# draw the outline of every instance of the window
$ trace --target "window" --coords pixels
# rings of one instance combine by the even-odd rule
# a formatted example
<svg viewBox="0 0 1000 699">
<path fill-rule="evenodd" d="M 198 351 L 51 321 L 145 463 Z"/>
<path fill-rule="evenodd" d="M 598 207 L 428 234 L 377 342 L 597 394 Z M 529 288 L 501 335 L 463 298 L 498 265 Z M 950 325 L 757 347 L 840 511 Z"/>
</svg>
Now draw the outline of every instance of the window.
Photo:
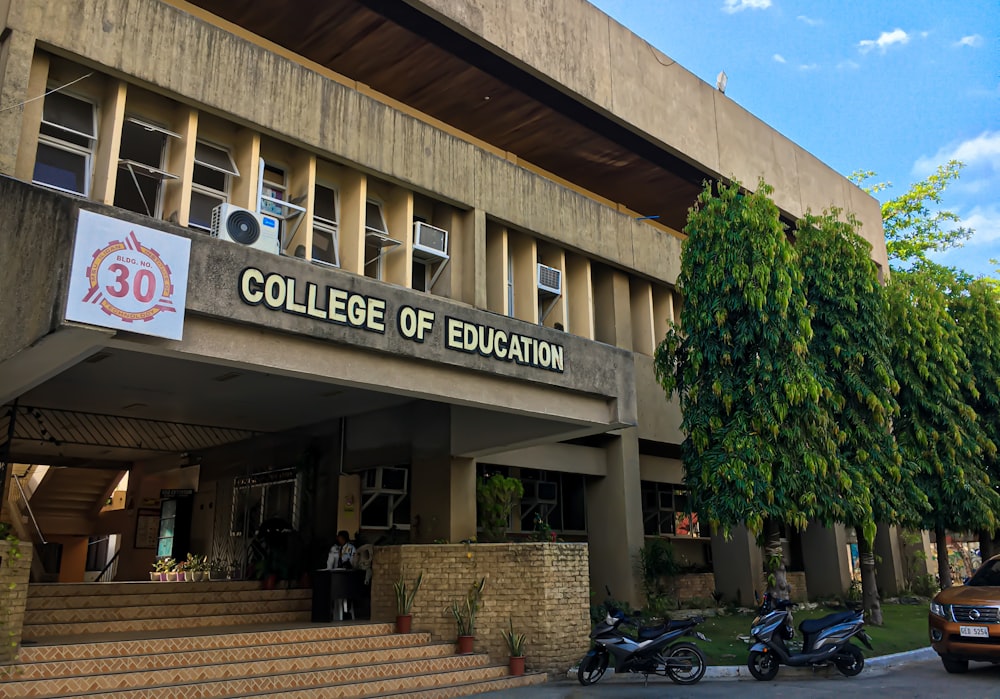
<svg viewBox="0 0 1000 699">
<path fill-rule="evenodd" d="M 535 530 L 537 520 L 546 523 L 552 530 L 560 532 L 578 532 L 582 533 L 586 531 L 585 488 L 585 476 L 578 474 L 522 469 L 519 475 L 525 492 L 521 502 L 521 531 L 530 532 Z"/>
<path fill-rule="evenodd" d="M 340 266 L 339 253 L 339 211 L 338 192 L 334 189 L 317 183 L 314 190 L 313 238 L 312 257 L 313 261 L 338 267 Z"/>
<path fill-rule="evenodd" d="M 114 202 L 115 206 L 150 216 L 160 216 L 161 210 L 162 181 L 166 179 L 177 179 L 176 175 L 161 170 L 169 138 L 180 138 L 179 135 L 150 122 L 131 116 L 126 118 L 122 131 Z"/>
<path fill-rule="evenodd" d="M 414 230 L 412 257 L 412 289 L 420 291 L 430 291 L 449 260 L 448 249 L 448 231 L 444 229 L 431 225 L 423 217 L 415 216 L 413 230 Z"/>
<path fill-rule="evenodd" d="M 239 173 L 230 153 L 227 149 L 209 144 L 199 140 L 196 145 L 189 222 L 190 227 L 211 230 L 212 214 L 215 208 L 221 204 L 228 202 L 231 180 L 233 176 L 239 177 Z"/>
<path fill-rule="evenodd" d="M 394 528 L 402 530 L 410 530 L 410 503 L 408 483 L 410 471 L 408 466 L 395 466 L 369 469 L 361 473 L 361 528 L 366 529 L 387 529 Z"/>
<path fill-rule="evenodd" d="M 380 202 L 369 199 L 366 204 L 365 227 L 365 248 L 364 271 L 366 276 L 376 279 L 382 279 L 383 273 L 382 258 L 385 252 L 385 248 L 400 245 L 399 241 L 390 238 L 385 218 L 383 206 Z"/>
<path fill-rule="evenodd" d="M 286 521 L 294 528 L 298 527 L 300 478 L 295 469 L 280 469 L 275 471 L 265 472 L 235 479 L 231 515 L 230 536 L 251 536 L 255 534 L 263 522 L 270 519 L 280 519 Z"/>
<path fill-rule="evenodd" d="M 513 258 L 508 249 L 507 264 L 507 316 L 514 317 L 514 263 Z"/>
<path fill-rule="evenodd" d="M 668 535 L 700 537 L 700 527 L 697 514 L 689 512 L 689 494 L 682 486 L 670 484 L 655 483 L 643 481 L 641 485 L 644 532 L 648 536 Z"/>
<path fill-rule="evenodd" d="M 96 138 L 96 107 L 92 103 L 61 92 L 54 92 L 45 96 L 32 182 L 86 197 L 89 193 L 91 164 Z"/>
</svg>

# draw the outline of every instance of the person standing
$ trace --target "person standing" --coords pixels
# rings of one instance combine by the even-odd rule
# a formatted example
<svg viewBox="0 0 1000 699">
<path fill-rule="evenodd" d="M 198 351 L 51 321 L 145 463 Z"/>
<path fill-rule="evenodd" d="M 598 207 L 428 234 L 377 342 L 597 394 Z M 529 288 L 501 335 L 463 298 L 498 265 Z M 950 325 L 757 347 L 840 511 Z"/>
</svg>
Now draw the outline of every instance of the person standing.
<svg viewBox="0 0 1000 699">
<path fill-rule="evenodd" d="M 331 548 L 329 552 L 326 566 L 328 570 L 337 569 L 349 569 L 353 568 L 356 551 L 355 545 L 350 541 L 349 534 L 346 530 L 340 530 L 337 535 L 335 544 Z"/>
</svg>

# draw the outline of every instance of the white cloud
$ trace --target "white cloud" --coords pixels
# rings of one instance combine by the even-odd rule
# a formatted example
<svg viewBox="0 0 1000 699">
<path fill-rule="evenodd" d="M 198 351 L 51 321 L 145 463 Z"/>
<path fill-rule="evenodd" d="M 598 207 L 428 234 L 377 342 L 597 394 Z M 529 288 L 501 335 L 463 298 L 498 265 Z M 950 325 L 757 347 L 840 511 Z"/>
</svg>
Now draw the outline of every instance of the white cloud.
<svg viewBox="0 0 1000 699">
<path fill-rule="evenodd" d="M 808 64 L 802 64 L 798 66 L 800 71 L 810 71 L 815 70 L 819 68 L 818 64 L 814 63 Z"/>
<path fill-rule="evenodd" d="M 858 47 L 862 53 L 867 53 L 877 47 L 881 53 L 885 53 L 888 47 L 897 44 L 904 44 L 908 43 L 910 39 L 910 35 L 902 29 L 897 28 L 890 32 L 882 32 L 876 40 L 863 40 L 859 42 Z"/>
<path fill-rule="evenodd" d="M 855 70 L 861 67 L 857 62 L 848 59 L 840 62 L 836 67 L 841 70 Z"/>
<path fill-rule="evenodd" d="M 983 37 L 977 33 L 972 35 L 965 36 L 955 43 L 955 46 L 962 47 L 962 46 L 973 47 L 973 48 L 981 46 L 983 42 Z"/>
<path fill-rule="evenodd" d="M 1000 208 L 996 204 L 986 206 L 977 206 L 972 209 L 968 216 L 963 217 L 961 226 L 974 229 L 974 234 L 970 241 L 979 244 L 995 241 L 1000 241 Z M 1000 250 L 994 250 L 994 256 L 1000 257 Z"/>
<path fill-rule="evenodd" d="M 822 19 L 811 18 L 805 15 L 800 15 L 796 18 L 800 21 L 810 26 L 818 26 L 824 23 Z"/>
<path fill-rule="evenodd" d="M 987 131 L 974 138 L 965 140 L 956 145 L 942 148 L 934 155 L 929 157 L 923 156 L 916 161 L 913 167 L 914 174 L 921 177 L 931 173 L 940 165 L 952 160 L 959 160 L 966 164 L 969 170 L 978 169 L 984 166 L 995 171 L 1000 175 L 1000 131 L 994 132 Z"/>
<path fill-rule="evenodd" d="M 788 61 L 780 54 L 776 53 L 772 57 L 774 61 L 779 63 L 784 64 Z"/>
<path fill-rule="evenodd" d="M 724 12 L 731 14 L 747 9 L 768 9 L 772 4 L 772 0 L 724 0 L 724 4 L 722 8 Z"/>
</svg>

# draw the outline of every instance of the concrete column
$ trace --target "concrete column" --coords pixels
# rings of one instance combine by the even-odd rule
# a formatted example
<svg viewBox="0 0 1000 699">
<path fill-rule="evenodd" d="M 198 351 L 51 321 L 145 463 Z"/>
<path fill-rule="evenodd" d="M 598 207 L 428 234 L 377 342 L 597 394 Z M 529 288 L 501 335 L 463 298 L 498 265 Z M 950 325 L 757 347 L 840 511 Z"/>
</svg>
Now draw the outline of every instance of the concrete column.
<svg viewBox="0 0 1000 699">
<path fill-rule="evenodd" d="M 712 535 L 712 555 L 716 589 L 723 593 L 725 599 L 747 607 L 755 606 L 755 593 L 763 593 L 763 557 L 754 537 L 743 525 L 735 528 L 729 541 L 720 535 Z"/>
<path fill-rule="evenodd" d="M 567 301 L 568 324 L 567 331 L 579 336 L 589 339 L 595 339 L 594 314 L 594 290 L 592 281 L 590 260 L 586 257 L 567 252 L 564 285 L 564 295 Z"/>
<path fill-rule="evenodd" d="M 382 259 L 382 280 L 408 288 L 412 288 L 413 221 L 413 193 L 395 185 L 389 192 L 384 203 L 384 212 L 388 229 L 392 238 L 400 241 L 400 245 L 384 249 Z"/>
<path fill-rule="evenodd" d="M 353 170 L 345 169 L 343 173 L 342 186 L 340 193 L 340 210 L 339 234 L 341 269 L 359 275 L 364 275 L 365 235 L 365 216 L 367 196 L 367 178 L 363 173 Z"/>
<path fill-rule="evenodd" d="M 199 112 L 185 105 L 178 105 L 172 115 L 169 125 L 171 129 L 180 135 L 179 142 L 169 144 L 166 171 L 177 175 L 178 179 L 166 179 L 163 184 L 163 211 L 166 218 L 182 226 L 189 225 L 191 188 L 193 179 L 194 155 L 196 147 L 199 117 Z"/>
<path fill-rule="evenodd" d="M 534 239 L 520 233 L 508 230 L 508 253 L 512 259 L 514 292 L 514 303 L 513 316 L 533 324 L 538 324 L 537 266 L 537 247 Z"/>
<path fill-rule="evenodd" d="M 876 555 L 876 575 L 878 586 L 884 596 L 896 596 L 905 586 L 905 580 L 902 553 L 897 528 L 891 525 L 879 524 L 877 530 L 874 545 L 874 551 Z"/>
<path fill-rule="evenodd" d="M 114 203 L 122 129 L 124 125 L 127 87 L 123 81 L 108 78 L 104 86 L 99 116 L 98 137 L 94 157 L 94 174 L 91 199 L 110 205 Z"/>
<path fill-rule="evenodd" d="M 628 428 L 619 432 L 617 437 L 607 448 L 607 476 L 589 481 L 586 492 L 587 526 L 590 549 L 590 575 L 591 589 L 598 598 L 604 599 L 605 585 L 610 589 L 614 598 L 629 601 L 634 607 L 644 604 L 636 568 L 637 557 L 644 540 L 643 531 L 638 440 L 638 429 Z"/>
<path fill-rule="evenodd" d="M 843 526 L 826 527 L 816 523 L 811 523 L 801 535 L 804 565 L 808 592 L 811 597 L 824 596 L 843 596 L 850 586 L 850 567 L 847 532 Z"/>
<path fill-rule="evenodd" d="M 654 318 L 653 291 L 651 283 L 647 280 L 633 277 L 629 282 L 632 340 L 632 347 L 633 351 L 652 356 L 656 346 L 654 326 L 655 326 Z"/>
<path fill-rule="evenodd" d="M 20 32 L 13 32 L 10 39 L 0 48 L 5 59 L 3 85 L 0 95 L 4 100 L 3 104 L 13 104 L 30 99 L 21 109 L 10 109 L 0 112 L 0 133 L 5 134 L 0 142 L 5 145 L 0 156 L 3 171 L 22 180 L 31 181 L 36 158 L 39 130 L 43 114 L 44 99 L 39 98 L 46 92 L 49 73 L 49 60 L 46 54 L 32 54 L 34 40 Z M 12 143 L 8 140 L 20 133 L 20 140 Z M 22 65 L 25 57 L 27 53 L 27 63 Z M 10 160 L 16 153 L 16 160 Z"/>
<path fill-rule="evenodd" d="M 460 276 L 460 282 L 452 287 L 454 292 L 461 293 L 454 298 L 472 305 L 478 309 L 486 309 L 488 305 L 487 286 L 488 265 L 487 260 L 487 231 L 486 212 L 481 209 L 475 209 L 462 214 L 463 222 L 461 227 L 463 252 L 461 264 L 453 270 L 451 274 Z"/>
<path fill-rule="evenodd" d="M 486 309 L 493 312 L 504 315 L 511 315 L 507 301 L 508 297 L 507 290 L 508 279 L 507 270 L 508 242 L 506 230 L 498 224 L 487 221 L 485 239 L 485 272 L 481 284 L 485 286 Z M 480 294 L 477 288 L 477 300 Z"/>
</svg>

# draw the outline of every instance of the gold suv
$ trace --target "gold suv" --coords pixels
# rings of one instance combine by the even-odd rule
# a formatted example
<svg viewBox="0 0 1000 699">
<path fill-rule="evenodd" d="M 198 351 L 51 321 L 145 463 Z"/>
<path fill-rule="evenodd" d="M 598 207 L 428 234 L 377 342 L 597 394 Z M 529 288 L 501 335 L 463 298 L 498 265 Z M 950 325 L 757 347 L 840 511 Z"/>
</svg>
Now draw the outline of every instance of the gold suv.
<svg viewBox="0 0 1000 699">
<path fill-rule="evenodd" d="M 963 585 L 954 586 L 941 591 L 933 599 L 930 605 L 929 622 L 930 638 L 933 648 L 940 656 L 945 669 L 951 673 L 962 673 L 968 670 L 969 661 L 980 661 L 1000 663 L 1000 554 L 986 561 L 974 575 Z"/>
</svg>

